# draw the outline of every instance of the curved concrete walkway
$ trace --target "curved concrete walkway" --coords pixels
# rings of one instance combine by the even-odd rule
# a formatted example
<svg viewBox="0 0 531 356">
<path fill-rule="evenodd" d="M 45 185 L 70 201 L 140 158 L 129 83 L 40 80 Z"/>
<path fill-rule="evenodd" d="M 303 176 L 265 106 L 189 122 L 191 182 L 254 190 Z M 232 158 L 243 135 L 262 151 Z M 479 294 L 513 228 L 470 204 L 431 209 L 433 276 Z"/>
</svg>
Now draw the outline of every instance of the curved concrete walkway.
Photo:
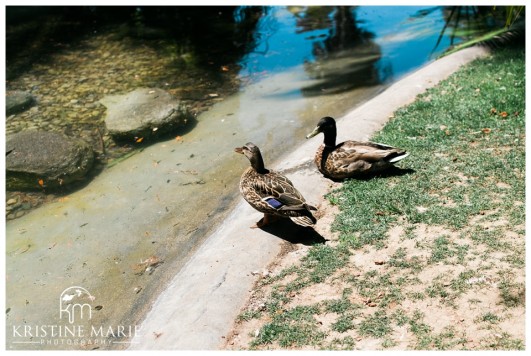
<svg viewBox="0 0 531 356">
<path fill-rule="evenodd" d="M 320 237 L 307 235 L 312 231 L 288 228 L 272 228 L 269 232 L 248 228 L 262 216 L 243 201 L 230 213 L 225 223 L 212 234 L 174 278 L 167 289 L 159 296 L 141 325 L 139 334 L 131 340 L 130 349 L 139 350 L 217 350 L 223 342 L 223 337 L 229 333 L 234 321 L 245 302 L 257 278 L 253 272 L 260 271 L 273 261 L 280 251 L 283 240 L 303 242 Z M 433 62 L 396 83 L 381 94 L 338 120 L 338 141 L 349 139 L 366 140 L 383 127 L 395 110 L 414 101 L 416 96 L 450 75 L 463 65 L 479 57 L 489 54 L 484 48 L 470 48 Z M 287 155 L 277 163 L 268 166 L 286 173 L 311 204 L 320 204 L 329 184 L 315 169 L 312 162 L 315 151 L 322 138 L 302 142 L 297 150 Z"/>
</svg>

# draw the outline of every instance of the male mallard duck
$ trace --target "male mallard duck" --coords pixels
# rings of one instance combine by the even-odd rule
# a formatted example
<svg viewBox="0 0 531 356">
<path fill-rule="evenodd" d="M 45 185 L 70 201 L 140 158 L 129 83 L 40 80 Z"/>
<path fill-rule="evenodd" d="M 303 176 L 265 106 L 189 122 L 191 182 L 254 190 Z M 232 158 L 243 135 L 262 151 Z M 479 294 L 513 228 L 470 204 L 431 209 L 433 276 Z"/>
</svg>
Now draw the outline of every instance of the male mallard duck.
<svg viewBox="0 0 531 356">
<path fill-rule="evenodd" d="M 337 132 L 335 119 L 329 117 L 324 117 L 318 123 L 315 129 L 305 137 L 308 139 L 322 132 L 324 135 L 324 142 L 317 151 L 314 160 L 320 172 L 324 175 L 335 180 L 340 180 L 351 177 L 360 177 L 375 173 L 380 172 L 390 167 L 395 163 L 409 155 L 406 151 L 386 145 L 371 142 L 346 141 L 336 145 L 336 138 Z"/>
<path fill-rule="evenodd" d="M 311 210 L 317 210 L 316 208 L 306 203 L 305 199 L 288 178 L 279 173 L 266 169 L 259 148 L 250 142 L 242 147 L 235 148 L 235 152 L 243 154 L 249 159 L 251 165 L 241 176 L 239 188 L 245 200 L 254 208 L 260 212 L 264 213 L 264 217 L 252 227 L 261 227 L 269 223 L 277 216 L 288 217 L 297 224 L 303 226 L 313 226 L 316 222 L 316 218 L 312 215 Z"/>
</svg>

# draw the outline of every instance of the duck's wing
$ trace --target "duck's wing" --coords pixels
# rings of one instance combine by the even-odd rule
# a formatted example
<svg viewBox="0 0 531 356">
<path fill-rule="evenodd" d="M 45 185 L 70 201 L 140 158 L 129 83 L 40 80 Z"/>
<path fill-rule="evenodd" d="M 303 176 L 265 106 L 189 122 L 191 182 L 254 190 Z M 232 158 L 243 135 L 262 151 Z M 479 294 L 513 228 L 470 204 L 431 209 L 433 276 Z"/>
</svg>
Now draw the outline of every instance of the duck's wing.
<svg viewBox="0 0 531 356">
<path fill-rule="evenodd" d="M 369 163 L 384 161 L 392 162 L 393 159 L 399 157 L 404 158 L 407 154 L 405 151 L 388 145 L 371 142 L 346 141 L 336 147 L 338 148 L 333 153 L 333 158 L 340 166 L 352 164 L 353 162 L 362 161 Z"/>
<path fill-rule="evenodd" d="M 315 208 L 309 206 L 300 192 L 296 189 L 288 178 L 278 173 L 270 171 L 268 174 L 264 175 L 260 179 L 253 182 L 253 188 L 263 201 L 267 202 L 272 207 L 279 210 L 306 210 L 309 208 Z"/>
</svg>

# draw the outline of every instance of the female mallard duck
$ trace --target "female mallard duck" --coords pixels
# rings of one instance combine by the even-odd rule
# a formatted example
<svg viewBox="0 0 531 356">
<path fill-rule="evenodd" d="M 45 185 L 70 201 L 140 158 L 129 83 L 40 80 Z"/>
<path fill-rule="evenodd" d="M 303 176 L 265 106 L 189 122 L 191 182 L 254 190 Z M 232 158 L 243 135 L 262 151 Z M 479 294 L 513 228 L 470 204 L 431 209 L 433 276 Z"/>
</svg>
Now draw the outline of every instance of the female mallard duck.
<svg viewBox="0 0 531 356">
<path fill-rule="evenodd" d="M 380 172 L 390 167 L 395 163 L 409 155 L 406 151 L 382 144 L 370 142 L 346 141 L 336 145 L 336 138 L 337 132 L 335 119 L 328 117 L 324 117 L 318 122 L 317 126 L 306 138 L 310 138 L 322 132 L 324 135 L 324 144 L 320 146 L 316 153 L 314 160 L 320 172 L 324 175 L 335 180 L 340 180 L 353 177 L 361 177 Z"/>
<path fill-rule="evenodd" d="M 305 199 L 288 178 L 276 172 L 266 169 L 259 148 L 250 142 L 242 147 L 235 148 L 235 152 L 243 154 L 249 159 L 251 166 L 242 174 L 239 187 L 244 199 L 254 208 L 260 212 L 264 213 L 264 217 L 252 227 L 261 227 L 269 223 L 277 216 L 288 217 L 297 224 L 303 226 L 313 226 L 316 222 L 316 218 L 312 215 L 311 210 L 317 210 L 316 208 L 306 203 Z"/>
</svg>

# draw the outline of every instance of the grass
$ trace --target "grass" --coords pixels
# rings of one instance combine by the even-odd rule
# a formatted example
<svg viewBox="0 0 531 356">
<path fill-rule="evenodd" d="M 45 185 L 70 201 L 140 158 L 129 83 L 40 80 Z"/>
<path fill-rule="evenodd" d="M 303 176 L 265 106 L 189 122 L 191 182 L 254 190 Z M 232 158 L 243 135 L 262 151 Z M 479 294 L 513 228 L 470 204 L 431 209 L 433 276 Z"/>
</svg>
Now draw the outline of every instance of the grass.
<svg viewBox="0 0 531 356">
<path fill-rule="evenodd" d="M 381 311 L 377 311 L 376 313 L 366 318 L 360 323 L 359 327 L 359 331 L 360 335 L 365 336 L 369 336 L 379 338 L 385 336 L 391 332 L 391 328 L 389 324 L 389 317 L 385 313 Z"/>
<path fill-rule="evenodd" d="M 392 120 L 372 139 L 407 149 L 412 154 L 399 164 L 408 170 L 405 174 L 362 180 L 347 180 L 325 197 L 340 209 L 331 229 L 339 233 L 337 244 L 313 246 L 299 263 L 262 280 L 259 287 L 268 292 L 263 295 L 264 310 L 258 311 L 251 306 L 240 315 L 241 323 L 259 319 L 262 325 L 248 347 L 254 349 L 302 348 L 348 350 L 367 347 L 367 340 L 377 340 L 379 349 L 440 350 L 523 350 L 526 342 L 515 335 L 523 335 L 522 311 L 525 306 L 525 112 L 525 62 L 523 49 L 498 50 L 493 56 L 473 62 L 423 94 L 413 103 L 396 111 Z M 325 285 L 338 291 L 306 305 L 294 302 L 294 297 L 314 293 Z M 352 257 L 382 252 L 387 258 L 377 264 L 355 265 Z M 390 230 L 400 228 L 399 242 L 390 242 Z M 408 337 L 404 341 L 399 338 L 406 328 Z"/>
<path fill-rule="evenodd" d="M 500 318 L 494 314 L 490 312 L 488 312 L 480 316 L 480 321 L 487 322 L 493 324 L 495 324 L 499 322 L 500 320 Z"/>
</svg>

